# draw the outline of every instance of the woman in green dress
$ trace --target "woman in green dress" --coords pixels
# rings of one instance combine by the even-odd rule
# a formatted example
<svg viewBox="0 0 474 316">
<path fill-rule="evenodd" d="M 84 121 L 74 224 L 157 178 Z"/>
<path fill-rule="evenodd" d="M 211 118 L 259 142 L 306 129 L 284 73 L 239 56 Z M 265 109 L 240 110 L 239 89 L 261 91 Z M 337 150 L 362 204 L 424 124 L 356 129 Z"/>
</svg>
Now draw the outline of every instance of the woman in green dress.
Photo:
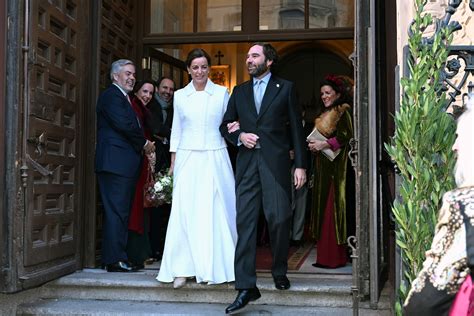
<svg viewBox="0 0 474 316">
<path fill-rule="evenodd" d="M 317 242 L 317 259 L 313 266 L 320 268 L 327 268 L 331 269 L 345 266 L 347 262 L 346 243 L 347 236 L 346 217 L 346 177 L 349 141 L 353 136 L 353 129 L 351 115 L 351 98 L 349 93 L 353 90 L 342 77 L 326 76 L 320 86 L 321 92 L 321 99 L 324 106 L 322 112 L 316 118 L 313 132 L 308 139 L 308 148 L 314 155 L 314 166 L 315 173 L 314 180 L 312 206 L 310 220 L 310 234 Z"/>
</svg>

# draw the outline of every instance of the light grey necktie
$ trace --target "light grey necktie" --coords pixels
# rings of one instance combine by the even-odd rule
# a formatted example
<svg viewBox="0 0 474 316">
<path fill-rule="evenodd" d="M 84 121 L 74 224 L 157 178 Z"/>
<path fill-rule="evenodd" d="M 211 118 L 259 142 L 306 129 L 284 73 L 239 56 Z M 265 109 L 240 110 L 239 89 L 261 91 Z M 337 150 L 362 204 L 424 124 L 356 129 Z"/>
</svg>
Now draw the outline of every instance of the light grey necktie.
<svg viewBox="0 0 474 316">
<path fill-rule="evenodd" d="M 259 113 L 263 96 L 264 91 L 263 82 L 262 80 L 257 80 L 255 83 L 254 96 L 256 108 L 257 113 Z"/>
</svg>

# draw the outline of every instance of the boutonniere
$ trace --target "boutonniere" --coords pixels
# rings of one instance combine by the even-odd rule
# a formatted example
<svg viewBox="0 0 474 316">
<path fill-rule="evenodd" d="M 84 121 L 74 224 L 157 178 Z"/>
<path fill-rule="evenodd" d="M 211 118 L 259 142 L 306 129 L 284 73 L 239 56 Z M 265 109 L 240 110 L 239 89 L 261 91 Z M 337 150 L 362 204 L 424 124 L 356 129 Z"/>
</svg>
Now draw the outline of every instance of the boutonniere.
<svg viewBox="0 0 474 316">
<path fill-rule="evenodd" d="M 278 84 L 276 84 L 276 87 L 279 88 L 281 86 Z"/>
</svg>

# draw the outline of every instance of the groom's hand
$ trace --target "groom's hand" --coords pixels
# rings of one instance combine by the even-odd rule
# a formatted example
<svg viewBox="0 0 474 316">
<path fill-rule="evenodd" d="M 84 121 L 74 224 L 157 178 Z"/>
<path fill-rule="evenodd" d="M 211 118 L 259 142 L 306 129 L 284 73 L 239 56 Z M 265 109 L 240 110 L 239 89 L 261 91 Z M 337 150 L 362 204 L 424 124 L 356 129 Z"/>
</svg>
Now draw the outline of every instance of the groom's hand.
<svg viewBox="0 0 474 316">
<path fill-rule="evenodd" d="M 259 138 L 256 134 L 242 132 L 239 136 L 239 138 L 242 144 L 246 147 L 250 149 L 254 148 Z"/>
<path fill-rule="evenodd" d="M 305 184 L 306 180 L 306 170 L 302 168 L 296 168 L 294 172 L 294 181 L 295 187 L 297 190 L 299 189 Z"/>
</svg>

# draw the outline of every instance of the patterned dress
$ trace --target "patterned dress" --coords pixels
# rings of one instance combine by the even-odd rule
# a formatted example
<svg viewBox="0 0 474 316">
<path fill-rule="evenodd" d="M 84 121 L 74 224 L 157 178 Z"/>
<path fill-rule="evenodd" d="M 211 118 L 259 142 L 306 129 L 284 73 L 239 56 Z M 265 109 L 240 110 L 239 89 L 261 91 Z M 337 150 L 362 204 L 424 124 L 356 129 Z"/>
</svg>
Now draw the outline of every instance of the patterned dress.
<svg viewBox="0 0 474 316">
<path fill-rule="evenodd" d="M 466 232 L 462 212 L 468 216 L 470 226 L 474 225 L 474 187 L 466 187 L 447 192 L 443 198 L 443 204 L 440 210 L 434 238 L 430 249 L 426 253 L 426 257 L 421 271 L 413 282 L 412 287 L 405 303 L 405 315 L 447 315 L 458 290 L 470 272 L 467 262 L 466 247 Z"/>
</svg>

